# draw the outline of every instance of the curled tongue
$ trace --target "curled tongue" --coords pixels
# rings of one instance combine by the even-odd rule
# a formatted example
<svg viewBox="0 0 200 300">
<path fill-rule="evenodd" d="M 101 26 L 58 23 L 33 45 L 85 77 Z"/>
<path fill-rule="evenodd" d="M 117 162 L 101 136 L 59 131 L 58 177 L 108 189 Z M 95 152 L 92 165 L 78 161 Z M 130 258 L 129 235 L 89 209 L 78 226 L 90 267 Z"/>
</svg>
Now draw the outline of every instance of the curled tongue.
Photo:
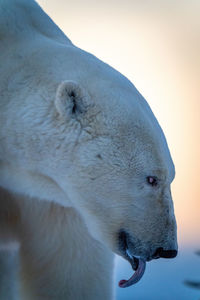
<svg viewBox="0 0 200 300">
<path fill-rule="evenodd" d="M 142 277 L 145 271 L 146 264 L 145 260 L 144 262 L 141 258 L 136 258 L 134 257 L 135 262 L 136 260 L 137 266 L 135 272 L 131 277 L 129 280 L 120 280 L 118 284 L 120 286 L 118 287 L 124 288 L 128 287 L 138 282 Z M 133 263 L 132 266 L 133 268 Z"/>
</svg>

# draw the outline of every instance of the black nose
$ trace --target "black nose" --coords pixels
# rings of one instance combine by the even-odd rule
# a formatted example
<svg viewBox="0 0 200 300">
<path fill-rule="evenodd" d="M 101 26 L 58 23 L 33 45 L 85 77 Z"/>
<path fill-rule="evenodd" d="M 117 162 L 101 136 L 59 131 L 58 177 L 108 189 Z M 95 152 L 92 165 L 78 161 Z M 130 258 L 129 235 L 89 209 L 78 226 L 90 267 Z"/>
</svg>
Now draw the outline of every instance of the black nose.
<svg viewBox="0 0 200 300">
<path fill-rule="evenodd" d="M 161 257 L 159 258 L 174 258 L 176 257 L 178 252 L 176 251 L 178 250 L 164 250 L 161 246 L 159 249 L 158 247 L 154 255 L 155 258 Z"/>
</svg>

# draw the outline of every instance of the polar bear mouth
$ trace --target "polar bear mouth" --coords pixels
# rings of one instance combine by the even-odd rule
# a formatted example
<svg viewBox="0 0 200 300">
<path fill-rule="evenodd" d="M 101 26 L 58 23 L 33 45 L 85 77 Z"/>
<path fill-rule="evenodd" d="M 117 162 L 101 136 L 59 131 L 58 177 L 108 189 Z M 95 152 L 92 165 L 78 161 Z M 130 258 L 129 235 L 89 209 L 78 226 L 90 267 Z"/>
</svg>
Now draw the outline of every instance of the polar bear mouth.
<svg viewBox="0 0 200 300">
<path fill-rule="evenodd" d="M 128 287 L 139 282 L 143 275 L 145 271 L 146 265 L 146 261 L 140 257 L 138 256 L 133 256 L 130 252 L 128 247 L 127 236 L 127 235 L 125 231 L 121 231 L 119 234 L 120 248 L 123 257 L 130 262 L 131 265 L 133 270 L 135 271 L 133 275 L 127 280 L 124 279 L 119 281 L 118 285 L 120 286 L 118 287 L 124 288 Z"/>
<path fill-rule="evenodd" d="M 119 281 L 118 285 L 122 288 L 125 288 L 137 283 L 142 277 L 145 271 L 146 265 L 146 261 L 145 261 L 139 257 L 135 257 L 133 256 L 131 261 L 130 257 L 129 260 L 134 271 L 135 271 L 133 275 L 127 280 L 124 279 Z"/>
</svg>

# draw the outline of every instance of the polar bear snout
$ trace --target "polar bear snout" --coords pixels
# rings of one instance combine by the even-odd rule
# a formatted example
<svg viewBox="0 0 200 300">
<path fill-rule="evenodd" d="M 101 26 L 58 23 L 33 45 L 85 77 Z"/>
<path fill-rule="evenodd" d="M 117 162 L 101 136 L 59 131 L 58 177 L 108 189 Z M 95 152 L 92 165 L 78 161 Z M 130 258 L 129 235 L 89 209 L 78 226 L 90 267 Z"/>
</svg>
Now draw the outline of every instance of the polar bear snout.
<svg viewBox="0 0 200 300">
<path fill-rule="evenodd" d="M 177 256 L 178 252 L 178 251 L 174 249 L 173 250 L 169 249 L 171 250 L 165 250 L 161 247 L 160 247 L 158 248 L 157 248 L 155 253 L 154 254 L 152 258 L 154 259 L 161 258 L 175 258 Z"/>
<path fill-rule="evenodd" d="M 130 257 L 141 257 L 146 261 L 151 261 L 152 259 L 165 258 L 174 258 L 178 255 L 178 250 L 174 247 L 159 247 L 153 246 L 153 242 L 152 240 L 152 244 L 149 248 L 149 243 L 147 243 L 148 247 L 145 243 L 128 233 L 124 230 L 120 230 L 119 233 L 118 237 L 119 245 L 119 250 L 121 254 L 125 259 L 129 260 Z"/>
<path fill-rule="evenodd" d="M 178 252 L 178 250 L 176 249 L 165 249 L 162 247 L 158 247 L 153 254 L 148 257 L 147 260 L 148 261 L 152 260 L 153 259 L 165 258 L 169 259 L 174 258 L 177 256 Z"/>
</svg>

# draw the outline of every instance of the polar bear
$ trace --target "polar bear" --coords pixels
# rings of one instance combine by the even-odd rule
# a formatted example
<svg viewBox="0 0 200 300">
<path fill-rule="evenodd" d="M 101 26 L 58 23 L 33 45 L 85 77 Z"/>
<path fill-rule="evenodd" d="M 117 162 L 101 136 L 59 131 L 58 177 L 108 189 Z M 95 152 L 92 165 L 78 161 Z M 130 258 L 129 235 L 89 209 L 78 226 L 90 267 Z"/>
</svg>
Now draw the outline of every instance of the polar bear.
<svg viewBox="0 0 200 300">
<path fill-rule="evenodd" d="M 114 298 L 113 285 L 113 264 L 114 252 L 129 261 L 136 273 L 128 280 L 123 280 L 118 284 L 122 287 L 126 287 L 138 282 L 144 273 L 146 262 L 159 257 L 173 258 L 177 255 L 176 223 L 170 189 L 170 185 L 174 177 L 175 171 L 165 137 L 148 104 L 130 81 L 118 72 L 92 55 L 76 47 L 61 31 L 33 0 L 0 0 L 0 108 L 0 255 L 2 249 L 17 252 L 19 266 L 16 279 L 19 284 L 20 299 L 33 300 L 73 300 L 109 300 Z"/>
</svg>

